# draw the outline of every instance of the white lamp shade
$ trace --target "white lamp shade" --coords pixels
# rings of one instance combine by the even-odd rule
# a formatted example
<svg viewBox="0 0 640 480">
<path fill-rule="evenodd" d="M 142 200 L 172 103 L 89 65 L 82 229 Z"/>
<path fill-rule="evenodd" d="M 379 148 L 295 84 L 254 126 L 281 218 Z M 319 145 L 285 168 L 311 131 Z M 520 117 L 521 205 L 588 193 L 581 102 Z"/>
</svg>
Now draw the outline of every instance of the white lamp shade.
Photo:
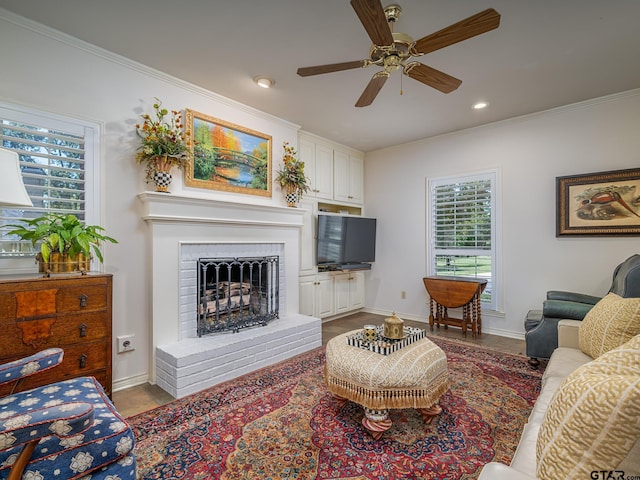
<svg viewBox="0 0 640 480">
<path fill-rule="evenodd" d="M 32 206 L 32 203 L 26 191 L 22 178 L 19 162 L 19 157 L 16 152 L 0 148 L 0 205 L 7 206 Z"/>
</svg>

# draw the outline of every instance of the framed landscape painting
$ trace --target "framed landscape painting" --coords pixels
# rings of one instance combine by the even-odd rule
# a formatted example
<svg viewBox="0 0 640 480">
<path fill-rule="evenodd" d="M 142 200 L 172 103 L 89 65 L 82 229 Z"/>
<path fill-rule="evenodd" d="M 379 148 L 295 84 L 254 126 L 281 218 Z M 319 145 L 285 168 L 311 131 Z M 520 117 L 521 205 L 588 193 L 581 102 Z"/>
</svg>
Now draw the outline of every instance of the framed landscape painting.
<svg viewBox="0 0 640 480">
<path fill-rule="evenodd" d="M 186 127 L 189 134 L 189 147 L 193 153 L 193 158 L 186 169 L 185 182 L 187 186 L 265 196 L 272 196 L 271 161 L 272 140 L 271 136 L 200 113 L 186 109 L 185 114 Z"/>
<path fill-rule="evenodd" d="M 617 170 L 583 175 L 556 177 L 557 203 L 557 236 L 580 235 L 640 235 L 640 169 Z"/>
</svg>

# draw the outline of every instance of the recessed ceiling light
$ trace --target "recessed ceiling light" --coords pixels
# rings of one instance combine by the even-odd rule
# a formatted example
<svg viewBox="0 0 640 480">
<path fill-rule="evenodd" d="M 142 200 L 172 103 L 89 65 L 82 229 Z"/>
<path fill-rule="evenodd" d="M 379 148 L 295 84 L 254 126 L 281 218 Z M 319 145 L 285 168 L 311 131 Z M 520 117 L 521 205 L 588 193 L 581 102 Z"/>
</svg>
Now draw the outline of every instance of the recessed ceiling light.
<svg viewBox="0 0 640 480">
<path fill-rule="evenodd" d="M 473 105 L 473 108 L 477 110 L 480 110 L 485 108 L 490 104 L 487 102 L 477 102 L 477 103 Z"/>
<path fill-rule="evenodd" d="M 260 87 L 268 89 L 275 85 L 275 81 L 267 77 L 258 77 L 254 78 L 254 80 Z"/>
</svg>

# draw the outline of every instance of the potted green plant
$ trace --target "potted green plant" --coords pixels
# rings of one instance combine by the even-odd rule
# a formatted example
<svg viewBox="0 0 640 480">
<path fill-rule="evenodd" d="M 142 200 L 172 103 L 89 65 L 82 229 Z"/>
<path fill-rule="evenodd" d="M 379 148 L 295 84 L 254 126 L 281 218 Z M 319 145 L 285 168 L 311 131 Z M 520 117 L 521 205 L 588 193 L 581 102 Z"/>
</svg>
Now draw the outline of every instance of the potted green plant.
<svg viewBox="0 0 640 480">
<path fill-rule="evenodd" d="M 170 172 L 173 167 L 184 168 L 192 157 L 192 153 L 187 142 L 188 132 L 184 131 L 181 112 L 174 110 L 170 111 L 162 107 L 162 103 L 159 99 L 154 97 L 156 101 L 153 105 L 154 115 L 142 114 L 143 124 L 136 124 L 136 133 L 141 140 L 141 144 L 136 155 L 136 162 L 146 164 L 146 182 L 154 181 L 156 185 L 156 190 L 160 192 L 168 192 L 168 187 L 172 179 Z"/>
<path fill-rule="evenodd" d="M 102 242 L 119 243 L 115 239 L 104 234 L 104 227 L 83 224 L 75 215 L 69 214 L 48 213 L 47 215 L 32 219 L 25 219 L 21 225 L 8 225 L 14 229 L 9 231 L 8 235 L 18 235 L 21 239 L 30 241 L 34 247 L 40 242 L 40 250 L 36 257 L 40 265 L 40 273 L 58 273 L 78 271 L 85 272 L 89 270 L 92 251 L 101 263 L 103 258 L 100 248 Z"/>
<path fill-rule="evenodd" d="M 283 164 L 281 169 L 276 171 L 276 175 L 275 180 L 283 189 L 288 206 L 292 207 L 296 207 L 302 195 L 310 190 L 307 177 L 305 176 L 304 169 L 305 164 L 296 158 L 297 152 L 288 142 L 284 142 L 283 145 L 284 152 L 283 157 Z"/>
</svg>

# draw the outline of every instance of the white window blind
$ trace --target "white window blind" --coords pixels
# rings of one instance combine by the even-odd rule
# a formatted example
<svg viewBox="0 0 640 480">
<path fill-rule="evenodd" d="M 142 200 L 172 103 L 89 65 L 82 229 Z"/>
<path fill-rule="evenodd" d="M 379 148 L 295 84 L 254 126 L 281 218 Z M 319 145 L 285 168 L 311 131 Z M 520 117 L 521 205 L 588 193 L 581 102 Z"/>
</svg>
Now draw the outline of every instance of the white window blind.
<svg viewBox="0 0 640 480">
<path fill-rule="evenodd" d="M 75 214 L 82 222 L 87 221 L 87 214 L 93 207 L 91 190 L 95 184 L 93 162 L 97 128 L 71 119 L 0 105 L 0 145 L 4 148 L 18 152 L 24 184 L 34 206 L 28 208 L 0 207 L 0 257 L 33 256 L 33 249 L 31 244 L 7 233 L 11 229 L 6 225 L 19 223 L 20 219 L 29 219 L 38 217 L 50 212 Z"/>
<path fill-rule="evenodd" d="M 429 236 L 431 272 L 436 275 L 454 276 L 487 279 L 487 286 L 482 296 L 482 301 L 485 307 L 496 309 L 495 288 L 495 203 L 496 173 L 491 172 L 470 176 L 436 179 L 429 182 L 430 215 Z"/>
</svg>

